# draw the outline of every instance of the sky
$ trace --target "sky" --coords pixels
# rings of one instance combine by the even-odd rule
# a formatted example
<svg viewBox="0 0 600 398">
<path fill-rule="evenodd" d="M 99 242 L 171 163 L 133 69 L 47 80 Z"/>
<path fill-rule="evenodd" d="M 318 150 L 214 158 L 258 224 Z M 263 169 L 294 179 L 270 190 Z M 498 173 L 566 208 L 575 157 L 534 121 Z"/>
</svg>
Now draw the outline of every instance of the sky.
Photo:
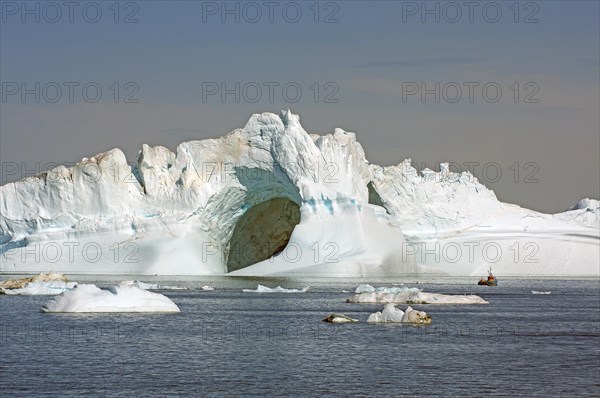
<svg viewBox="0 0 600 398">
<path fill-rule="evenodd" d="M 221 136 L 245 124 L 252 113 L 293 111 L 309 133 L 327 134 L 339 127 L 356 133 L 371 164 L 394 165 L 410 157 L 418 168 L 437 169 L 440 162 L 449 162 L 453 171 L 471 171 L 502 200 L 544 212 L 562 212 L 584 197 L 600 198 L 600 9 L 598 1 L 415 1 L 217 1 L 116 1 L 76 2 L 0 1 L 0 143 L 1 183 L 14 181 L 61 164 L 69 164 L 119 146 L 132 163 L 143 143 L 175 149 L 181 141 Z"/>
</svg>

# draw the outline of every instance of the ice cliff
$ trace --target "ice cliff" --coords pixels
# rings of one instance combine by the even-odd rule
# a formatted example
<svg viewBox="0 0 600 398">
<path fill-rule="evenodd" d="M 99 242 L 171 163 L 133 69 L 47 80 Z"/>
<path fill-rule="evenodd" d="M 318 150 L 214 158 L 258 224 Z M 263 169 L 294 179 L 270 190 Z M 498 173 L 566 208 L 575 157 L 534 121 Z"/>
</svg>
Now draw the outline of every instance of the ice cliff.
<svg viewBox="0 0 600 398">
<path fill-rule="evenodd" d="M 428 273 L 459 275 L 483 274 L 491 263 L 496 275 L 599 275 L 599 209 L 597 200 L 584 200 L 565 213 L 550 216 L 497 201 L 494 193 L 468 173 L 452 174 L 444 164 L 438 172 L 427 170 L 418 173 L 407 160 L 396 166 L 384 167 L 369 164 L 355 134 L 338 129 L 327 135 L 308 134 L 300 124 L 298 116 L 286 110 L 279 115 L 270 113 L 254 114 L 245 126 L 221 138 L 181 143 L 175 153 L 164 147 L 143 146 L 135 163 L 129 164 L 119 148 L 88 158 L 69 168 L 61 166 L 48 172 L 0 187 L 0 271 L 4 273 L 30 273 L 53 270 L 74 273 L 190 275 L 211 274 L 257 275 L 290 274 L 334 276 L 398 275 Z"/>
</svg>

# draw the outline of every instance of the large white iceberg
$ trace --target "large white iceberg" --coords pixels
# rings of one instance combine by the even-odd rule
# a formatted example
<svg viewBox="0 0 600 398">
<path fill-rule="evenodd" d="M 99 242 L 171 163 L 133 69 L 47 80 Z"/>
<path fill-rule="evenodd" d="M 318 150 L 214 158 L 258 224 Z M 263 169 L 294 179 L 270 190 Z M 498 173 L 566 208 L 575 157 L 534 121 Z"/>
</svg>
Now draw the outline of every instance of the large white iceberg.
<svg viewBox="0 0 600 398">
<path fill-rule="evenodd" d="M 180 312 L 179 307 L 167 297 L 161 294 L 149 291 L 130 285 L 123 284 L 116 286 L 112 286 L 106 289 L 101 289 L 92 284 L 78 284 L 73 289 L 52 298 L 41 308 L 41 312 L 94 313 L 137 312 Z"/>
<path fill-rule="evenodd" d="M 494 193 L 476 180 L 470 173 L 453 174 L 445 163 L 438 172 L 427 170 L 418 173 L 407 160 L 396 166 L 385 167 L 369 164 L 355 134 L 339 129 L 328 135 L 307 134 L 297 116 L 286 110 L 279 115 L 267 113 L 253 115 L 245 126 L 221 138 L 184 142 L 173 152 L 164 147 L 143 146 L 134 164 L 129 164 L 119 148 L 85 159 L 72 167 L 60 166 L 48 172 L 0 187 L 0 273 L 33 273 L 55 269 L 73 273 L 148 275 L 301 275 L 361 277 L 434 273 L 442 275 L 482 275 L 493 263 L 495 275 L 600 275 L 600 212 L 597 200 L 584 200 L 565 213 L 547 215 L 498 201 Z"/>
</svg>

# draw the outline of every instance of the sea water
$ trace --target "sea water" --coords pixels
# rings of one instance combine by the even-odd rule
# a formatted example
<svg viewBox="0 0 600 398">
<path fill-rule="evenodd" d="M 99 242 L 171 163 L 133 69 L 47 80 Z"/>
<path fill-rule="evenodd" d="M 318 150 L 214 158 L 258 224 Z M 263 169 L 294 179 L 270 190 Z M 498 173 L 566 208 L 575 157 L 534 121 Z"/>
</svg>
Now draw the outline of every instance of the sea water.
<svg viewBox="0 0 600 398">
<path fill-rule="evenodd" d="M 425 281 L 319 280 L 228 278 L 194 279 L 163 280 L 162 284 L 185 286 L 188 290 L 161 291 L 181 307 L 179 314 L 45 314 L 38 311 L 48 296 L 0 296 L 0 389 L 2 396 L 41 396 L 88 395 L 108 397 L 219 396 L 413 396 L 417 395 L 472 396 L 496 395 L 559 396 L 597 396 L 600 389 L 600 286 L 598 280 L 572 281 L 548 280 L 500 280 L 499 287 L 476 286 L 476 281 Z M 383 309 L 383 305 L 345 303 L 359 282 L 382 286 L 403 285 L 446 294 L 478 294 L 490 303 L 486 305 L 412 305 L 416 309 L 427 311 L 434 321 L 428 326 L 365 323 L 369 314 Z M 311 285 L 307 294 L 243 293 L 242 288 L 255 288 L 257 284 L 298 288 Z M 340 312 L 362 321 L 354 324 L 330 324 L 320 321 L 332 312 Z M 102 287 L 115 282 L 106 279 L 93 281 Z M 215 291 L 199 290 L 206 283 L 215 287 Z M 550 295 L 533 295 L 531 291 L 551 291 Z"/>
</svg>

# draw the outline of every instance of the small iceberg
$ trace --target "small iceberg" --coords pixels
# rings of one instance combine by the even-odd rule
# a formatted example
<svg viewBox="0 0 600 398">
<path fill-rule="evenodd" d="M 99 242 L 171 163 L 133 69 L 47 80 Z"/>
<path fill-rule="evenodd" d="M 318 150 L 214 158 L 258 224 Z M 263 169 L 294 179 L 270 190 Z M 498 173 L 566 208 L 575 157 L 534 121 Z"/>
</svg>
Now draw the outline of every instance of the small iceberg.
<svg viewBox="0 0 600 398">
<path fill-rule="evenodd" d="M 145 290 L 138 287 L 125 284 L 110 287 L 106 289 L 101 289 L 92 284 L 78 284 L 73 289 L 52 298 L 42 306 L 41 311 L 55 313 L 107 313 L 130 312 L 180 312 L 179 308 L 167 297 L 161 294 Z"/>
<path fill-rule="evenodd" d="M 13 295 L 57 295 L 74 288 L 78 284 L 75 282 L 67 282 L 56 280 L 57 281 L 28 282 L 23 288 L 14 288 L 8 289 L 0 288 L 0 294 Z"/>
<path fill-rule="evenodd" d="M 333 323 L 345 323 L 358 322 L 358 320 L 347 316 L 343 314 L 335 313 L 333 313 L 328 316 L 321 321 Z"/>
<path fill-rule="evenodd" d="M 24 288 L 28 283 L 33 282 L 47 282 L 56 281 L 69 282 L 68 278 L 62 273 L 58 272 L 50 272 L 46 274 L 42 272 L 37 275 L 30 277 L 12 279 L 8 279 L 0 282 L 0 289 L 13 289 Z"/>
<path fill-rule="evenodd" d="M 391 303 L 387 303 L 382 312 L 377 312 L 372 314 L 368 317 L 367 322 L 372 323 L 400 323 L 423 324 L 431 324 L 431 317 L 424 312 L 415 310 L 408 306 L 405 312 L 397 308 L 395 304 Z"/>
<path fill-rule="evenodd" d="M 205 285 L 201 287 L 201 290 L 206 291 L 214 291 L 215 289 L 214 287 L 207 285 Z"/>
<path fill-rule="evenodd" d="M 408 292 L 417 292 L 422 291 L 418 288 L 396 287 L 382 287 L 376 288 L 368 284 L 360 284 L 355 290 L 355 294 L 366 293 L 385 293 L 396 294 Z"/>
<path fill-rule="evenodd" d="M 308 286 L 301 289 L 287 289 L 280 286 L 278 286 L 274 288 L 270 288 L 259 284 L 255 290 L 249 289 L 243 289 L 243 292 L 262 293 L 303 293 L 308 292 L 309 288 Z"/>
<path fill-rule="evenodd" d="M 551 291 L 531 291 L 532 294 L 541 295 L 547 295 L 551 294 Z"/>
<path fill-rule="evenodd" d="M 416 288 L 398 287 L 394 287 L 390 288 L 386 287 L 374 288 L 369 285 L 360 285 L 356 290 L 356 294 L 346 300 L 347 302 L 354 303 L 385 303 L 408 304 L 486 304 L 489 303 L 477 295 L 448 295 L 436 293 L 428 293 Z"/>
<path fill-rule="evenodd" d="M 145 290 L 187 290 L 187 288 L 183 287 L 163 285 L 156 283 L 148 283 L 136 280 L 134 281 L 128 280 L 120 282 L 121 285 L 126 285 L 138 287 Z"/>
<path fill-rule="evenodd" d="M 77 284 L 74 282 L 69 282 L 68 278 L 63 273 L 57 272 L 51 272 L 47 274 L 43 273 L 30 277 L 12 279 L 8 279 L 0 282 L 0 294 L 13 295 L 56 295 L 71 289 Z"/>
</svg>

